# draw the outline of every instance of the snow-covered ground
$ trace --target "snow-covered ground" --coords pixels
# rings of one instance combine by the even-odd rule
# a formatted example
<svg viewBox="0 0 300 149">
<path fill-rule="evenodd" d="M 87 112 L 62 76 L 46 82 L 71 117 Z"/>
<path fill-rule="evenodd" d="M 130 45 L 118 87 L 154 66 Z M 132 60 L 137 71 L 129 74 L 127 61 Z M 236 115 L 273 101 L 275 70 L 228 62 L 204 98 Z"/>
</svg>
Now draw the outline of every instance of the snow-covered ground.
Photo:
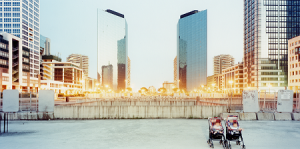
<svg viewBox="0 0 300 149">
<path fill-rule="evenodd" d="M 42 149 L 53 148 L 113 148 L 126 148 L 130 149 L 135 148 L 164 149 L 190 149 L 209 148 L 206 142 L 208 138 L 208 125 L 207 120 L 185 119 L 157 119 L 127 120 L 62 120 L 40 121 L 9 121 L 9 133 L 4 134 L 0 134 L 0 148 L 5 149 L 44 148 Z M 244 130 L 243 136 L 247 149 L 264 149 L 268 148 L 272 149 L 295 148 L 299 148 L 300 132 L 300 121 L 240 121 L 240 125 Z M 215 141 L 215 149 L 223 148 Z M 233 143 L 232 143 L 233 149 L 241 148 Z M 3 133 L 3 120 L 1 125 Z"/>
</svg>

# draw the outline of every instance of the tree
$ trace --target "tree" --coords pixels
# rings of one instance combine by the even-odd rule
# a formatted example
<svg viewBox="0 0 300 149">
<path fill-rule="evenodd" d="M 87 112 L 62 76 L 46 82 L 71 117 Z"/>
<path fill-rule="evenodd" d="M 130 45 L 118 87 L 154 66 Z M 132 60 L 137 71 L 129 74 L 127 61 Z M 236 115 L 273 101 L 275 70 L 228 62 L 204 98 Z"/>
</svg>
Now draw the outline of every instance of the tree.
<svg viewBox="0 0 300 149">
<path fill-rule="evenodd" d="M 166 88 L 162 87 L 157 90 L 161 93 L 165 93 L 167 91 Z"/>
<path fill-rule="evenodd" d="M 172 92 L 180 92 L 180 89 L 176 88 L 171 89 L 174 91 Z"/>
<path fill-rule="evenodd" d="M 148 92 L 148 89 L 146 87 L 142 87 L 140 90 L 143 92 Z"/>
<path fill-rule="evenodd" d="M 127 89 L 127 91 L 131 92 L 132 90 L 132 88 L 130 87 L 125 88 Z"/>
</svg>

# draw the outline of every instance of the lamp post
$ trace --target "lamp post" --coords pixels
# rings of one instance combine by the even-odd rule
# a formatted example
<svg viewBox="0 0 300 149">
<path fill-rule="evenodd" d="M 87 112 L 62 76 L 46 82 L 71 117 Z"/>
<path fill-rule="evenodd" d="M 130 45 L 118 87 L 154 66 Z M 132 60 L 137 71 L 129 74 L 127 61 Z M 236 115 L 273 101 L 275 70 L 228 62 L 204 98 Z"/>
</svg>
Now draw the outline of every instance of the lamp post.
<svg viewBox="0 0 300 149">
<path fill-rule="evenodd" d="M 230 103 L 229 114 L 231 110 L 232 98 L 232 87 L 233 81 L 231 80 L 230 79 L 229 83 L 231 86 L 230 90 L 231 92 L 231 99 Z"/>
</svg>

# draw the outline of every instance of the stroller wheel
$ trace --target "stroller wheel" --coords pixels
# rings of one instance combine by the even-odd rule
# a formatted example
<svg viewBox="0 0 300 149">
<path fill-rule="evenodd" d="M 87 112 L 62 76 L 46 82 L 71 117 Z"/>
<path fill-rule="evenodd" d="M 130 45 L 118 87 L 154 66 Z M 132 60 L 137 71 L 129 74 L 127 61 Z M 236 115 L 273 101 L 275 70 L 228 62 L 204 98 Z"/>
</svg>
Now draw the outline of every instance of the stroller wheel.
<svg viewBox="0 0 300 149">
<path fill-rule="evenodd" d="M 246 146 L 244 145 L 242 145 L 242 149 L 246 149 Z"/>
<path fill-rule="evenodd" d="M 240 141 L 236 141 L 236 145 L 240 145 Z"/>
<path fill-rule="evenodd" d="M 214 145 L 212 144 L 209 146 L 212 148 L 214 148 Z"/>
</svg>

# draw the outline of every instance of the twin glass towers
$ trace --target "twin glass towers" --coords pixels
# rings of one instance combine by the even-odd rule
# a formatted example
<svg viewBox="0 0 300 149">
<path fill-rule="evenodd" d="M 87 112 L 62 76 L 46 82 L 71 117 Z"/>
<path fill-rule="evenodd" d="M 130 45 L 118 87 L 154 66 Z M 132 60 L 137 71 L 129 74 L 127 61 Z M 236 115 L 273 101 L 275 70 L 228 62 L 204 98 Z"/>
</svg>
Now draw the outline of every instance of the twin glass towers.
<svg viewBox="0 0 300 149">
<path fill-rule="evenodd" d="M 123 14 L 121 14 L 112 10 L 104 10 L 98 9 L 97 14 L 97 37 L 98 35 L 97 44 L 98 57 L 97 68 L 97 78 L 101 86 L 110 88 L 116 91 L 125 90 L 126 86 L 127 71 L 128 65 L 128 30 L 126 21 Z M 180 81 L 179 88 L 188 91 L 190 91 L 202 85 L 206 85 L 207 69 L 207 10 L 201 11 L 194 10 L 188 13 L 181 15 L 177 27 L 177 73 L 177 77 Z"/>
</svg>

